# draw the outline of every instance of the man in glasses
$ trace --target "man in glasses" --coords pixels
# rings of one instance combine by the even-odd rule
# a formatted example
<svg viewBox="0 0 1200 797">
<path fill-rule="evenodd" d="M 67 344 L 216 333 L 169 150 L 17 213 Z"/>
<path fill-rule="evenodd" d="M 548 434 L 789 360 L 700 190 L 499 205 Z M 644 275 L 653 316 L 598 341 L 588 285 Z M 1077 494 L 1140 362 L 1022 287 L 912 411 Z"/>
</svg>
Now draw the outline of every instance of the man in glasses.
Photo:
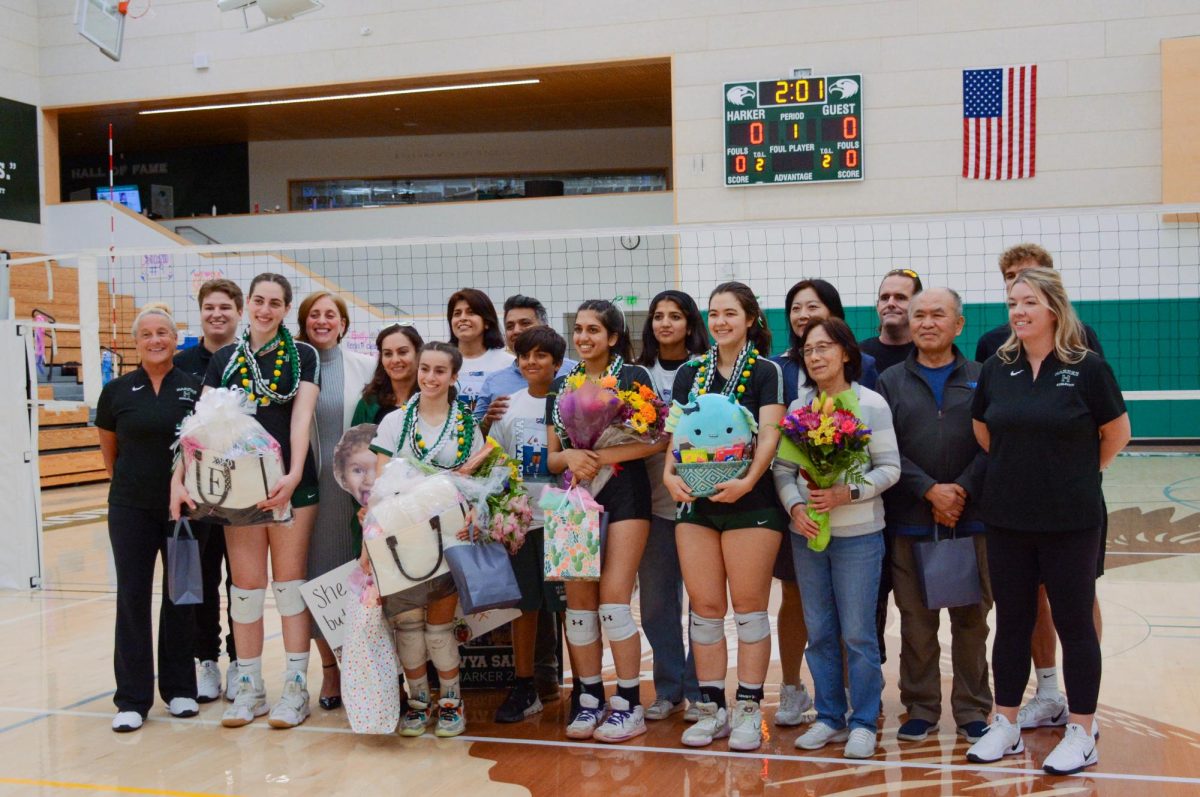
<svg viewBox="0 0 1200 797">
<path fill-rule="evenodd" d="M 860 341 L 861 351 L 875 357 L 879 374 L 892 366 L 903 362 L 914 349 L 909 323 L 908 306 L 913 296 L 922 289 L 921 280 L 915 271 L 905 268 L 888 271 L 879 286 L 876 308 L 879 318 L 879 335 Z"/>
</svg>

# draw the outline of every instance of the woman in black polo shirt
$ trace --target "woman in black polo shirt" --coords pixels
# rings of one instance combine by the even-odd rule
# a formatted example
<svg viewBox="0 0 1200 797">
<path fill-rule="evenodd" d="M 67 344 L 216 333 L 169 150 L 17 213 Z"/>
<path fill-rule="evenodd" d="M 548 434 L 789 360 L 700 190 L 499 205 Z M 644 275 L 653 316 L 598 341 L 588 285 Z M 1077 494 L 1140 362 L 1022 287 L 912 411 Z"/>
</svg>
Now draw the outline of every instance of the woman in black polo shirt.
<svg viewBox="0 0 1200 797">
<path fill-rule="evenodd" d="M 108 525 L 117 579 L 117 601 L 114 666 L 117 688 L 113 700 L 119 710 L 111 726 L 116 733 L 139 730 L 154 700 L 154 655 L 151 614 L 155 564 L 160 555 L 164 562 L 164 586 L 159 615 L 158 688 L 173 717 L 192 717 L 198 712 L 193 651 L 193 606 L 175 606 L 167 597 L 165 568 L 172 451 L 178 425 L 193 410 L 201 382 L 172 364 L 178 338 L 176 325 L 165 308 L 149 305 L 137 315 L 131 329 L 141 364 L 135 371 L 105 384 L 99 399 L 96 419 L 103 458 L 110 477 Z"/>
<path fill-rule="evenodd" d="M 1049 774 L 1070 774 L 1097 763 L 1095 712 L 1101 673 L 1100 647 L 1092 616 L 1102 508 L 1097 473 L 1111 463 L 1130 438 L 1130 425 L 1119 387 L 1109 365 L 1087 347 L 1084 333 L 1056 271 L 1035 267 L 1020 274 L 1009 289 L 1008 304 L 1011 333 L 1006 343 L 983 365 L 973 405 L 974 428 L 981 447 L 990 453 L 980 509 L 988 529 L 988 559 L 997 616 L 992 655 L 996 710 L 987 734 L 967 751 L 970 762 L 992 762 L 1024 750 L 1016 719 L 1030 669 L 1030 637 L 1036 620 L 1038 585 L 1044 583 L 1061 643 L 1070 715 L 1063 739 L 1043 763 Z"/>
<path fill-rule="evenodd" d="M 249 326 L 237 342 L 214 353 L 204 380 L 205 389 L 223 387 L 244 389 L 257 405 L 255 418 L 279 444 L 286 472 L 259 508 L 270 509 L 292 505 L 294 520 L 290 523 L 226 528 L 226 540 L 233 582 L 231 612 L 238 653 L 238 683 L 233 704 L 226 709 L 221 721 L 225 727 L 241 727 L 268 712 L 262 674 L 263 612 L 270 554 L 272 585 L 277 610 L 281 616 L 283 641 L 287 661 L 281 698 L 269 713 L 272 727 L 291 728 L 303 722 L 310 714 L 307 684 L 310 620 L 300 593 L 306 574 L 308 541 L 316 519 L 318 495 L 316 469 L 309 454 L 310 430 L 319 390 L 319 359 L 316 350 L 307 343 L 295 341 L 283 323 L 292 303 L 292 288 L 285 276 L 264 272 L 252 280 L 246 304 Z M 173 514 L 187 499 L 180 469 L 173 485 Z"/>
</svg>

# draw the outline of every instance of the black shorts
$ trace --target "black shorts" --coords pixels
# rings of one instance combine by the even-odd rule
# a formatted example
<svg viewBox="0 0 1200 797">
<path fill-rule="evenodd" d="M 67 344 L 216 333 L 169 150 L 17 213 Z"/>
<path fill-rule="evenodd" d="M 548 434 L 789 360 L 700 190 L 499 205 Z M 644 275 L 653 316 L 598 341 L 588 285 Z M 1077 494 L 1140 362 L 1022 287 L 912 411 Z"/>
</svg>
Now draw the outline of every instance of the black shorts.
<svg viewBox="0 0 1200 797">
<path fill-rule="evenodd" d="M 793 533 L 789 530 L 784 533 L 773 569 L 773 577 L 784 581 L 793 582 L 797 581 L 793 556 L 792 541 Z"/>
<path fill-rule="evenodd" d="M 650 520 L 652 512 L 651 490 L 644 460 L 633 460 L 619 464 L 619 472 L 611 478 L 594 498 L 608 512 L 608 524 L 613 524 L 628 520 Z"/>
<path fill-rule="evenodd" d="M 515 608 L 524 611 L 543 610 L 553 612 L 565 611 L 566 605 L 565 582 L 546 582 L 544 576 L 544 529 L 538 528 L 529 531 L 521 548 L 514 554 L 510 554 L 510 560 L 522 598 Z"/>
<path fill-rule="evenodd" d="M 787 534 L 788 530 L 788 515 L 774 502 L 748 501 L 744 499 L 734 504 L 728 510 L 721 506 L 721 511 L 713 511 L 714 505 L 706 499 L 701 498 L 684 507 L 677 519 L 677 524 L 688 523 L 713 529 L 719 532 L 760 527 Z"/>
<path fill-rule="evenodd" d="M 293 508 L 300 508 L 319 504 L 318 475 L 311 454 L 306 460 L 303 469 L 301 480 L 293 493 L 291 503 Z"/>
</svg>

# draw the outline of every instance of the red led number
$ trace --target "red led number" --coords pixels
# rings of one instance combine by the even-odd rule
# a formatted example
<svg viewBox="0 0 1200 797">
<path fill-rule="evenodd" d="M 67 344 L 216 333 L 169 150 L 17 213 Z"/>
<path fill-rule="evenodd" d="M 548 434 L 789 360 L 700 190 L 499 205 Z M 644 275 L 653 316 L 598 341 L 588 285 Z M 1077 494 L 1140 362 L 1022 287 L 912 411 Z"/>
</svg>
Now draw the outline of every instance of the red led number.
<svg viewBox="0 0 1200 797">
<path fill-rule="evenodd" d="M 848 116 L 843 119 L 843 138 L 846 140 L 851 140 L 857 138 L 858 134 L 858 125 L 856 117 L 852 116 Z"/>
<path fill-rule="evenodd" d="M 749 127 L 749 140 L 751 144 L 759 145 L 764 142 L 764 126 L 762 122 L 752 122 Z"/>
<path fill-rule="evenodd" d="M 857 150 L 850 149 L 845 151 L 844 161 L 847 168 L 854 168 L 858 166 L 859 158 Z"/>
<path fill-rule="evenodd" d="M 734 172 L 740 174 L 747 172 L 747 160 L 745 155 L 736 155 L 734 161 Z"/>
</svg>

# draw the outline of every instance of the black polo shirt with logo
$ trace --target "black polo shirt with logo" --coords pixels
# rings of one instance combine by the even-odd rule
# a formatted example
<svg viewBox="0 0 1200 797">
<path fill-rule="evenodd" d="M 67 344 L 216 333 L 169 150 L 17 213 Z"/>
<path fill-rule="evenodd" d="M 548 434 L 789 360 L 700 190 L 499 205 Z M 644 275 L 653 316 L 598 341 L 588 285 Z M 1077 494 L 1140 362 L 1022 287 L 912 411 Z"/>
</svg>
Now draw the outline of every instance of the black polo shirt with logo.
<svg viewBox="0 0 1200 797">
<path fill-rule="evenodd" d="M 177 353 L 174 358 L 174 365 L 186 371 L 203 382 L 209 364 L 214 354 L 205 347 L 203 338 L 196 345 L 183 350 Z"/>
<path fill-rule="evenodd" d="M 1024 531 L 1067 531 L 1100 528 L 1103 518 L 1099 474 L 1099 428 L 1126 413 L 1121 392 L 1110 365 L 1090 350 L 1078 364 L 1063 364 L 1052 351 L 1042 363 L 1036 381 L 1024 352 L 1011 364 L 991 356 L 982 368 L 971 411 L 974 419 L 986 423 L 990 436 L 989 458 L 981 503 L 981 514 L 987 525 Z"/>
<path fill-rule="evenodd" d="M 165 520 L 168 511 L 173 455 L 171 448 L 176 439 L 180 422 L 192 412 L 201 389 L 201 381 L 176 366 L 166 373 L 156 395 L 147 372 L 141 367 L 104 385 L 99 399 L 95 426 L 116 434 L 118 447 L 109 494 L 109 504 L 161 512 Z"/>
</svg>

